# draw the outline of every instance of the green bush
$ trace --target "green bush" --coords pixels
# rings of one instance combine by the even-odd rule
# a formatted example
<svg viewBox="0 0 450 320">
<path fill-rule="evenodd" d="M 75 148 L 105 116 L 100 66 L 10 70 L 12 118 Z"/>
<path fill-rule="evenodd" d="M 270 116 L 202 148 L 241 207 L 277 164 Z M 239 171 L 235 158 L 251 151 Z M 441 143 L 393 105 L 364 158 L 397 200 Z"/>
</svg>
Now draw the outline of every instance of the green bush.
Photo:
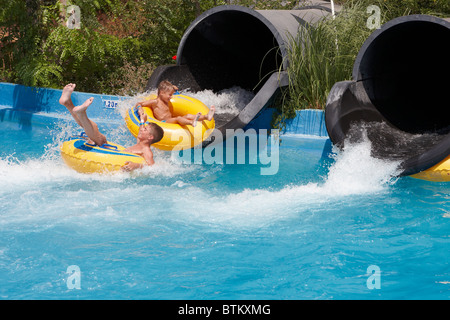
<svg viewBox="0 0 450 320">
<path fill-rule="evenodd" d="M 218 1 L 154 0 L 145 2 L 136 0 L 125 1 L 119 0 L 68 0 L 66 7 L 56 0 L 2 0 L 0 8 L 0 57 L 2 64 L 0 75 L 0 81 L 18 83 L 30 86 L 38 86 L 61 88 L 68 82 L 76 82 L 78 90 L 97 93 L 130 94 L 143 90 L 154 67 L 163 64 L 173 63 L 172 56 L 176 54 L 178 44 L 185 30 L 197 15 L 215 5 Z M 81 10 L 81 29 L 68 29 L 61 17 L 69 5 L 78 5 Z"/>
</svg>

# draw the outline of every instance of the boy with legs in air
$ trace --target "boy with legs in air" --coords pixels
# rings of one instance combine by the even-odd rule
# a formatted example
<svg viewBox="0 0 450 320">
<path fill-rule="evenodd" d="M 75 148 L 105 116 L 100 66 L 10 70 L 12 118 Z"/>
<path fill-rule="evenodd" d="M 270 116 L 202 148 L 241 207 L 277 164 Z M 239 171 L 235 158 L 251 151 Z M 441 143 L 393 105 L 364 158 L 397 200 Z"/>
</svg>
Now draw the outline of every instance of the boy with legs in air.
<svg viewBox="0 0 450 320">
<path fill-rule="evenodd" d="M 89 106 L 92 102 L 94 98 L 89 98 L 81 106 L 75 106 L 71 98 L 71 95 L 75 88 L 75 84 L 70 83 L 64 87 L 59 103 L 65 106 L 71 114 L 74 119 L 85 131 L 90 140 L 97 145 L 100 146 L 107 143 L 107 139 L 99 130 L 97 124 L 88 118 L 86 111 Z M 147 165 L 153 165 L 154 163 L 153 154 L 150 148 L 150 145 L 159 141 L 162 139 L 164 132 L 162 128 L 156 124 L 146 122 L 147 118 L 145 113 L 141 116 L 140 129 L 138 135 L 136 144 L 122 151 L 133 153 L 143 157 L 145 160 Z M 121 169 L 125 171 L 131 171 L 143 167 L 143 165 L 128 161 Z"/>
</svg>

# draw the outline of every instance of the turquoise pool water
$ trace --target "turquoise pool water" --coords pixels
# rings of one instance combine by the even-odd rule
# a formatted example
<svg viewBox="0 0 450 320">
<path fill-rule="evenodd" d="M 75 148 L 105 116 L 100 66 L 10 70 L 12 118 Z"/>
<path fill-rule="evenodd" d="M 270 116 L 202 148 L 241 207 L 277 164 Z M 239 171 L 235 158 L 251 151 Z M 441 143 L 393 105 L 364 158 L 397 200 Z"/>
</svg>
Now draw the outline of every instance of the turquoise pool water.
<svg viewBox="0 0 450 320">
<path fill-rule="evenodd" d="M 23 127 L 13 122 L 0 122 L 0 131 L 3 142 L 0 157 L 0 299 L 448 299 L 450 295 L 449 237 L 450 231 L 450 184 L 417 180 L 407 177 L 395 179 L 396 165 L 371 158 L 369 143 L 354 144 L 331 158 L 322 157 L 326 139 L 292 135 L 281 137 L 279 172 L 272 176 L 260 176 L 260 165 L 182 164 L 167 153 L 156 152 L 156 165 L 138 173 L 111 175 L 82 175 L 66 167 L 60 158 L 58 146 L 66 137 L 77 131 L 72 123 L 62 121 L 54 127 Z M 126 144 L 134 142 L 124 127 L 107 132 L 110 139 Z M 81 272 L 72 284 L 67 268 L 76 265 Z M 380 273 L 375 279 L 368 269 L 372 265 L 379 267 Z M 380 288 L 369 288 L 368 280 Z M 71 285 L 77 283 L 80 289 Z"/>
</svg>

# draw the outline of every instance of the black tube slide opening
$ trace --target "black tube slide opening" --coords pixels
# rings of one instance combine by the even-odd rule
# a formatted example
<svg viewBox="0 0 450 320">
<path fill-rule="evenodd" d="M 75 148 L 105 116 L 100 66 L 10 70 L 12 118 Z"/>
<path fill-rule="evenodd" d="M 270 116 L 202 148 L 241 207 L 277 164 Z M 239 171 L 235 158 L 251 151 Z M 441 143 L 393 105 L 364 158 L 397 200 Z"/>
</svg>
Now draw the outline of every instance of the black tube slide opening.
<svg viewBox="0 0 450 320">
<path fill-rule="evenodd" d="M 222 10 L 211 13 L 197 24 L 192 29 L 181 41 L 178 52 L 178 65 L 187 65 L 200 88 L 217 91 L 234 86 L 238 86 L 250 91 L 257 91 L 262 85 L 261 79 L 263 79 L 272 73 L 277 71 L 282 64 L 282 58 L 277 40 L 271 30 L 261 20 L 254 16 L 250 10 L 238 9 L 240 10 Z"/>
<path fill-rule="evenodd" d="M 372 153 L 377 157 L 401 160 L 403 175 L 413 174 L 425 170 L 447 157 L 450 152 L 450 126 L 448 89 L 450 70 L 448 43 L 450 39 L 450 23 L 442 19 L 426 15 L 413 15 L 397 18 L 388 22 L 370 36 L 361 48 L 354 64 L 352 81 L 336 83 L 332 89 L 328 98 L 326 109 L 326 121 L 328 132 L 334 144 L 343 145 L 345 139 L 354 134 L 354 126 L 366 127 L 368 137 L 372 143 Z"/>
<path fill-rule="evenodd" d="M 363 46 L 354 66 L 354 78 L 358 81 L 364 81 L 364 87 L 370 99 L 378 111 L 394 126 L 403 131 L 414 133 L 435 132 L 446 128 L 450 123 L 449 118 L 443 115 L 449 114 L 449 98 L 447 94 L 449 83 L 449 61 L 450 53 L 449 49 L 450 29 L 443 24 L 436 23 L 432 17 L 403 17 L 395 21 L 395 24 L 376 35 Z"/>
</svg>

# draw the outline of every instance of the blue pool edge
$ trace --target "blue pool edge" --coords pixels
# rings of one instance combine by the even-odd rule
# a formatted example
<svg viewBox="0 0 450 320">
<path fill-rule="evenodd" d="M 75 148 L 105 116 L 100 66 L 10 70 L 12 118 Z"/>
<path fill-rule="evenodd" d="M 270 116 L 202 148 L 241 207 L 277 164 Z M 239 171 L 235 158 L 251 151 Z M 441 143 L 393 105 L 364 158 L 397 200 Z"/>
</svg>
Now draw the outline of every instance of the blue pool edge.
<svg viewBox="0 0 450 320">
<path fill-rule="evenodd" d="M 30 127 L 33 125 L 52 125 L 62 119 L 72 120 L 65 107 L 59 104 L 59 99 L 62 93 L 62 89 L 56 89 L 24 86 L 19 84 L 7 83 L 2 82 L 0 85 L 0 123 L 5 121 L 18 123 L 23 127 Z M 89 116 L 101 124 L 109 124 L 114 126 L 123 123 L 123 120 L 116 108 L 118 103 L 123 101 L 130 100 L 132 97 L 89 93 L 74 91 L 72 97 L 75 105 L 80 104 L 90 97 L 95 97 L 89 109 Z M 297 115 L 295 118 L 287 120 L 281 134 L 295 134 L 308 136 L 319 137 L 327 139 L 328 135 L 325 124 L 324 114 L 323 110 L 308 109 L 296 111 Z M 275 109 L 271 108 L 266 108 L 251 121 L 243 130 L 247 130 L 251 128 L 256 130 L 263 129 L 271 129 L 271 125 L 272 119 Z"/>
<path fill-rule="evenodd" d="M 42 125 L 51 124 L 60 119 L 71 119 L 65 108 L 58 101 L 62 91 L 61 89 L 56 89 L 37 87 L 30 87 L 17 84 L 0 82 L 0 122 L 7 121 L 18 122 L 22 125 Z M 111 122 L 115 124 L 124 122 L 119 113 L 115 110 L 117 103 L 131 99 L 131 97 L 90 93 L 74 91 L 72 98 L 76 106 L 91 97 L 95 98 L 89 109 L 89 116 L 101 122 Z M 297 115 L 295 118 L 286 120 L 286 125 L 282 133 L 285 134 L 294 134 L 307 135 L 328 138 L 328 134 L 326 130 L 324 115 L 323 110 L 308 109 L 296 111 Z M 271 129 L 271 122 L 275 109 L 271 108 L 266 108 L 243 129 Z"/>
</svg>

